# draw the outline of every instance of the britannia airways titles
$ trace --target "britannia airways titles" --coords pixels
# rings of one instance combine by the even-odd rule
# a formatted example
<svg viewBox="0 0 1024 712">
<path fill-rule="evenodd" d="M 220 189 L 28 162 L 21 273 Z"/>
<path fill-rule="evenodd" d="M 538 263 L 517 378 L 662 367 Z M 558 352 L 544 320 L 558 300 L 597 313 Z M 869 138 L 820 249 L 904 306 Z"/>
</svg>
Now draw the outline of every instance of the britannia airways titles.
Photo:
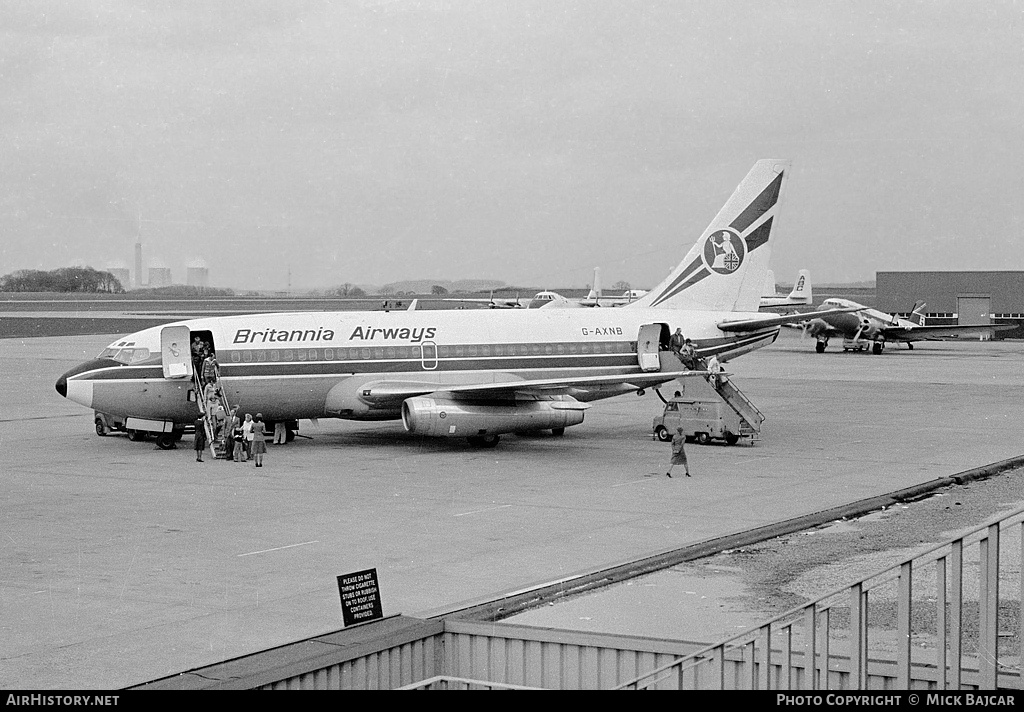
<svg viewBox="0 0 1024 712">
<path fill-rule="evenodd" d="M 315 329 L 295 330 L 273 329 L 258 330 L 250 329 L 237 329 L 232 344 L 279 343 L 334 341 L 335 330 L 319 327 Z M 349 337 L 349 341 L 369 341 L 378 339 L 391 340 L 407 340 L 414 343 L 435 338 L 437 327 L 394 327 L 384 328 L 368 326 L 357 326 Z"/>
</svg>

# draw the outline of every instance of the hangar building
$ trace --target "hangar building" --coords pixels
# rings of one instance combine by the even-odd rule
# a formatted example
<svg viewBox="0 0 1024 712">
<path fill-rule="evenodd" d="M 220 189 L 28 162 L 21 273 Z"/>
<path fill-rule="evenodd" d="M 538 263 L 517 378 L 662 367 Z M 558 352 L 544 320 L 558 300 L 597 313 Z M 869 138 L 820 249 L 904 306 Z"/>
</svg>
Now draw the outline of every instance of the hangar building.
<svg viewBox="0 0 1024 712">
<path fill-rule="evenodd" d="M 1024 338 L 1024 271 L 923 271 L 919 272 L 876 272 L 876 302 L 879 310 L 891 313 L 909 314 L 916 301 L 925 301 L 927 322 L 931 324 L 958 324 L 1017 323 L 1018 329 L 998 332 L 996 338 Z"/>
</svg>

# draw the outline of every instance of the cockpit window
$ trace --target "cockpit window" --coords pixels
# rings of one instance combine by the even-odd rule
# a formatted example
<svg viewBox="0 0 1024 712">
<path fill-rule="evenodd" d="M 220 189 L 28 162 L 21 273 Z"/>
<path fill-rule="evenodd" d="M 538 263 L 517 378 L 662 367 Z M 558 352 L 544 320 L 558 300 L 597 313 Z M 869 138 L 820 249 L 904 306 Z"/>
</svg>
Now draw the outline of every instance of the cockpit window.
<svg viewBox="0 0 1024 712">
<path fill-rule="evenodd" d="M 126 365 L 140 363 L 149 359 L 151 355 L 149 349 L 138 347 L 123 348 L 115 347 L 109 347 L 99 354 L 99 358 L 107 358 Z"/>
</svg>

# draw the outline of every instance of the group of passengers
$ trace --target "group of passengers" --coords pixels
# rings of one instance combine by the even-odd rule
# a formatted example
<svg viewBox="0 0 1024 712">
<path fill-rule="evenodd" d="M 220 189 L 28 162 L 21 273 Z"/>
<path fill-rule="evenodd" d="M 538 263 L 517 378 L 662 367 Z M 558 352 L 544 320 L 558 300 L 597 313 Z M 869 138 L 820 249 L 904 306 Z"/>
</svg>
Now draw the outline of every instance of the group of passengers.
<svg viewBox="0 0 1024 712">
<path fill-rule="evenodd" d="M 223 446 L 226 459 L 236 462 L 245 462 L 253 458 L 256 467 L 263 467 L 263 457 L 266 451 L 266 428 L 262 413 L 257 413 L 255 418 L 247 412 L 241 419 L 237 406 L 226 411 L 226 401 L 219 382 L 219 367 L 214 353 L 209 343 L 203 340 L 197 334 L 191 344 L 193 361 L 202 389 L 203 411 L 209 414 L 213 438 Z M 206 433 L 204 420 L 201 416 L 196 422 L 196 441 L 197 461 L 202 461 L 202 453 L 206 445 Z M 274 442 L 286 443 L 287 433 L 285 423 L 281 421 L 275 425 Z"/>
<path fill-rule="evenodd" d="M 684 336 L 681 331 L 678 327 L 670 340 L 670 349 L 688 370 L 697 370 L 701 365 L 698 359 L 695 348 L 691 339 Z M 724 370 L 716 354 L 712 354 L 707 362 L 708 382 L 717 390 L 721 384 L 727 381 Z"/>
<path fill-rule="evenodd" d="M 682 335 L 681 328 L 677 328 L 674 334 L 672 334 L 669 345 L 671 350 L 688 370 L 694 370 L 698 367 L 696 351 L 691 339 Z"/>
<path fill-rule="evenodd" d="M 255 418 L 247 412 L 243 419 L 239 416 L 237 407 L 231 410 L 229 414 L 225 414 L 223 406 L 218 402 L 211 410 L 214 439 L 223 444 L 226 459 L 235 462 L 246 462 L 253 458 L 256 467 L 263 467 L 263 457 L 266 451 L 266 429 L 262 413 L 257 413 Z M 195 446 L 198 462 L 203 462 L 202 453 L 206 446 L 206 434 L 204 417 L 199 417 L 195 423 L 196 432 L 195 439 Z"/>
</svg>

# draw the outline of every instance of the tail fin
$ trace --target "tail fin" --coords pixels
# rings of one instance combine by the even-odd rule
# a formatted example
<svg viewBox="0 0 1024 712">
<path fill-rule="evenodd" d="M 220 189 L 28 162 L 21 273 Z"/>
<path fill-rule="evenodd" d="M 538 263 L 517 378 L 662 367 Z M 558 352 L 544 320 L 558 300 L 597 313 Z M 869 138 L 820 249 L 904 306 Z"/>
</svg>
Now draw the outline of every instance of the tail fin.
<svg viewBox="0 0 1024 712">
<path fill-rule="evenodd" d="M 600 281 L 600 267 L 594 267 L 594 276 L 593 285 L 586 298 L 588 300 L 599 301 L 602 295 Z"/>
<path fill-rule="evenodd" d="M 637 307 L 679 308 L 712 311 L 734 311 L 757 312 L 764 285 L 785 182 L 789 172 L 789 161 L 765 159 L 757 162 L 682 261 L 662 283 L 631 305 Z"/>
<path fill-rule="evenodd" d="M 762 293 L 761 297 L 777 297 L 777 285 L 775 279 L 775 275 L 773 270 L 769 269 L 767 273 L 766 281 Z"/>
<path fill-rule="evenodd" d="M 926 303 L 922 301 L 923 302 L 916 302 L 910 316 L 910 321 L 920 326 L 924 326 L 926 317 L 924 310 Z"/>
<path fill-rule="evenodd" d="M 807 304 L 811 304 L 813 300 L 812 287 L 808 270 L 800 270 L 798 273 L 798 278 L 791 293 L 787 296 L 793 303 Z"/>
</svg>

